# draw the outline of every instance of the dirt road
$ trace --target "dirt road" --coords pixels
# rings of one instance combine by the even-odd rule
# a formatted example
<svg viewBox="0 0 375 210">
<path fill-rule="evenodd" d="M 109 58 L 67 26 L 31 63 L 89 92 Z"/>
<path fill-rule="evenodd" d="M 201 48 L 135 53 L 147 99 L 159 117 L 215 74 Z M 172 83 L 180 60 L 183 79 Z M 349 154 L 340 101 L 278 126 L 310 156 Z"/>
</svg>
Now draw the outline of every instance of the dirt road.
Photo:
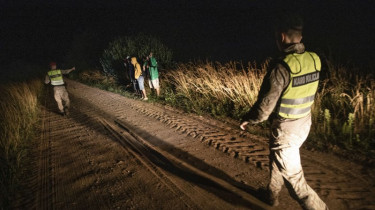
<svg viewBox="0 0 375 210">
<path fill-rule="evenodd" d="M 266 186 L 268 179 L 268 147 L 265 139 L 245 133 L 240 133 L 237 126 L 204 117 L 189 115 L 165 106 L 135 100 L 87 86 L 68 79 L 68 89 L 72 103 L 70 117 L 63 117 L 57 114 L 57 107 L 51 96 L 43 107 L 42 132 L 37 154 L 35 159 L 39 169 L 30 174 L 33 179 L 31 198 L 23 203 L 23 207 L 41 209 L 265 209 L 270 208 L 257 198 L 256 189 Z M 307 181 L 318 193 L 331 209 L 375 209 L 375 170 L 358 165 L 331 155 L 302 150 L 302 161 Z M 281 205 L 276 209 L 300 209 L 299 205 L 289 195 L 284 188 L 280 197 Z"/>
</svg>

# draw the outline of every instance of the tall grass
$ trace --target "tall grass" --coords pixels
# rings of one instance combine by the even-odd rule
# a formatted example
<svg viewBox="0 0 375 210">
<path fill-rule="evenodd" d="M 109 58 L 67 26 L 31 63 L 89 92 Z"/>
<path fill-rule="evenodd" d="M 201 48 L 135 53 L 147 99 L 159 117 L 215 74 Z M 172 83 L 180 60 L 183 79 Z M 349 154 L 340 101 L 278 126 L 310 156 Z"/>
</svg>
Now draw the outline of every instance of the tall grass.
<svg viewBox="0 0 375 210">
<path fill-rule="evenodd" d="M 358 74 L 359 70 L 349 66 L 338 65 L 328 62 L 328 68 L 324 69 L 322 73 L 326 78 L 320 84 L 312 110 L 313 124 L 307 146 L 320 149 L 341 152 L 345 150 L 352 154 L 360 154 L 364 157 L 375 159 L 375 83 L 373 75 L 369 74 L 365 75 Z M 228 117 L 239 120 L 248 112 L 257 99 L 258 93 L 267 69 L 269 60 L 260 65 L 249 63 L 245 66 L 237 62 L 230 62 L 226 64 L 207 62 L 179 64 L 176 68 L 167 70 L 161 73 L 161 86 L 163 98 L 166 103 L 182 108 L 189 112 L 194 112 L 199 114 L 206 113 L 221 117 Z M 104 85 L 107 90 L 118 92 L 119 85 L 113 78 L 105 76 L 100 72 L 82 73 L 81 80 L 91 83 Z M 256 128 L 251 130 L 262 134 L 267 133 Z"/>
<path fill-rule="evenodd" d="M 335 145 L 350 150 L 354 150 L 360 153 L 370 153 L 371 156 L 375 156 L 375 126 L 374 122 L 375 116 L 375 81 L 372 74 L 361 75 L 355 67 L 349 67 L 340 65 L 336 65 L 328 62 L 329 77 L 321 83 L 321 87 L 317 95 L 313 109 L 314 124 L 313 125 L 313 134 L 316 138 L 316 143 L 321 146 L 325 146 L 324 142 L 330 142 L 330 146 Z"/>
<path fill-rule="evenodd" d="M 173 86 L 174 92 L 179 98 L 180 101 L 174 101 L 177 103 L 186 102 L 183 106 L 196 112 L 210 112 L 216 115 L 226 115 L 238 118 L 246 112 L 255 103 L 265 72 L 266 67 L 268 63 L 264 63 L 260 69 L 256 68 L 256 64 L 249 63 L 246 69 L 241 63 L 231 62 L 226 64 L 205 62 L 207 63 L 196 63 L 181 64 L 174 70 L 170 71 L 164 75 L 163 81 L 169 82 L 168 87 Z"/>
<path fill-rule="evenodd" d="M 33 80 L 26 82 L 14 82 L 0 85 L 0 151 L 0 206 L 6 208 L 10 206 L 10 201 L 12 196 L 15 192 L 22 170 L 22 166 L 28 145 L 33 138 L 35 133 L 35 126 L 38 119 L 38 94 L 41 92 L 42 84 L 40 80 Z"/>
<path fill-rule="evenodd" d="M 124 96 L 131 97 L 131 93 L 129 91 L 125 91 L 128 89 L 132 89 L 130 83 L 126 86 L 124 86 L 124 84 L 119 83 L 114 76 L 106 74 L 98 70 L 85 70 L 87 71 L 80 72 L 77 78 L 71 78 L 73 79 L 77 79 L 81 82 L 86 84 L 92 86 L 105 90 L 117 93 Z"/>
<path fill-rule="evenodd" d="M 358 75 L 357 71 L 344 66 L 335 65 L 328 62 L 328 70 L 323 74 L 328 74 L 327 79 L 321 82 L 312 111 L 313 115 L 312 140 L 310 144 L 321 149 L 339 147 L 348 150 L 358 151 L 366 156 L 375 157 L 374 147 L 375 143 L 375 126 L 374 122 L 375 116 L 375 83 L 372 75 Z M 263 63 L 258 69 L 255 64 L 249 64 L 245 67 L 239 63 L 232 62 L 225 64 L 207 62 L 199 63 L 180 64 L 176 69 L 169 71 L 164 76 L 164 84 L 167 88 L 164 92 L 169 103 L 182 107 L 189 111 L 198 112 L 206 112 L 216 115 L 231 117 L 240 120 L 257 99 L 258 92 L 267 68 L 268 62 Z"/>
<path fill-rule="evenodd" d="M 112 86 L 116 85 L 116 81 L 114 77 L 112 76 L 107 76 L 98 70 L 94 70 L 90 71 L 84 71 L 79 73 L 78 78 L 83 82 L 90 84 L 96 84 Z"/>
</svg>

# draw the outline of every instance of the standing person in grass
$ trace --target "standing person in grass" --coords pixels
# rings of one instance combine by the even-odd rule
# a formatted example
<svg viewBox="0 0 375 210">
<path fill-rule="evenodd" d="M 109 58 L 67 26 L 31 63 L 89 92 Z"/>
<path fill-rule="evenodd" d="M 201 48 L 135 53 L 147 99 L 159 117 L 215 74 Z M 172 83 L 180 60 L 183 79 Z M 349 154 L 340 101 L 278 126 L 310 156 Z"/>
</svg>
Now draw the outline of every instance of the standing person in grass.
<svg viewBox="0 0 375 210">
<path fill-rule="evenodd" d="M 150 52 L 149 57 L 149 70 L 150 74 L 149 85 L 151 89 L 155 89 L 156 93 L 159 98 L 160 95 L 160 89 L 159 80 L 158 65 L 156 60 L 153 56 L 153 54 L 154 53 Z"/>
<path fill-rule="evenodd" d="M 279 205 L 278 196 L 285 182 L 289 190 L 304 209 L 313 209 L 317 210 L 328 209 L 326 205 L 312 188 L 307 183 L 305 179 L 301 164 L 299 149 L 306 139 L 310 129 L 311 123 L 311 109 L 318 86 L 321 63 L 319 57 L 313 52 L 305 51 L 305 45 L 301 43 L 303 26 L 302 19 L 297 16 L 291 15 L 286 15 L 279 19 L 279 23 L 276 27 L 276 31 L 275 35 L 277 46 L 281 53 L 280 57 L 273 60 L 264 79 L 256 102 L 244 119 L 240 126 L 241 130 L 245 130 L 248 124 L 253 125 L 266 120 L 271 116 L 271 120 L 272 124 L 271 128 L 270 149 L 270 180 L 267 190 L 267 201 L 270 205 L 275 206 Z"/>
<path fill-rule="evenodd" d="M 124 58 L 123 62 L 124 66 L 126 79 L 127 79 L 131 82 L 132 82 L 132 78 L 131 74 L 132 75 L 130 71 L 130 68 L 129 68 L 131 64 L 130 63 L 130 56 L 126 56 L 128 57 Z"/>
<path fill-rule="evenodd" d="M 141 92 L 141 99 L 144 100 L 148 100 L 145 88 L 144 87 L 144 79 L 143 72 L 140 65 L 137 61 L 136 57 L 132 57 L 131 60 L 131 64 L 132 64 L 134 68 L 134 72 L 135 78 L 136 79 L 138 83 L 139 89 Z"/>
<path fill-rule="evenodd" d="M 72 69 L 63 70 L 57 69 L 57 66 L 55 62 L 51 62 L 50 65 L 51 71 L 50 69 L 45 77 L 45 84 L 51 83 L 53 87 L 54 93 L 54 97 L 56 101 L 61 115 L 69 115 L 70 100 L 69 99 L 68 93 L 65 87 L 65 84 L 63 80 L 63 74 L 69 74 L 70 72 L 75 70 L 75 67 L 71 68 Z"/>
<path fill-rule="evenodd" d="M 131 84 L 132 84 L 134 92 L 137 94 L 135 95 L 140 95 L 138 87 L 137 80 L 135 78 L 135 70 L 134 66 L 131 62 L 131 60 L 130 56 L 127 56 L 128 63 L 127 67 L 128 65 L 128 72 Z"/>
<path fill-rule="evenodd" d="M 142 70 L 143 70 L 144 75 L 144 79 L 150 80 L 149 64 L 149 56 L 146 56 L 143 60 Z"/>
</svg>

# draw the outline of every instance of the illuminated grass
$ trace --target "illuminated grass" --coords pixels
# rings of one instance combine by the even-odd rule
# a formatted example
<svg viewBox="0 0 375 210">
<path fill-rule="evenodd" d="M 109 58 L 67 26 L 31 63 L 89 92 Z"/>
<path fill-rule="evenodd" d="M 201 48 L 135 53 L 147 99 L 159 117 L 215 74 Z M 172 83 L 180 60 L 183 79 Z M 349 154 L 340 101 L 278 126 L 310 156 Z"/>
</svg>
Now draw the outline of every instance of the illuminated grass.
<svg viewBox="0 0 375 210">
<path fill-rule="evenodd" d="M 321 73 L 329 75 L 325 80 L 320 82 L 320 86 L 312 109 L 313 123 L 307 146 L 315 149 L 333 151 L 346 155 L 359 155 L 375 160 L 375 103 L 375 83 L 372 75 L 352 74 L 353 70 L 349 67 L 335 65 L 328 63 L 328 72 Z M 200 114 L 207 113 L 217 117 L 228 117 L 239 121 L 255 102 L 268 66 L 268 61 L 259 66 L 254 63 L 250 63 L 245 67 L 241 63 L 231 62 L 226 64 L 207 62 L 179 64 L 176 68 L 161 72 L 161 78 L 162 102 L 181 108 L 186 111 Z M 122 88 L 112 79 L 102 76 L 100 72 L 96 72 L 90 80 L 90 75 L 85 76 L 85 81 L 95 80 L 95 85 L 100 83 L 108 90 L 111 85 L 114 93 Z M 266 133 L 257 129 L 252 130 L 261 133 Z"/>
<path fill-rule="evenodd" d="M 260 69 L 257 69 L 255 64 L 250 64 L 245 68 L 241 63 L 231 62 L 226 64 L 205 62 L 207 63 L 195 63 L 181 64 L 175 69 L 167 72 L 162 80 L 167 83 L 166 86 L 172 88 L 175 93 L 178 97 L 180 101 L 174 101 L 178 104 L 198 113 L 203 112 L 211 113 L 215 115 L 228 116 L 238 118 L 246 112 L 255 102 L 264 76 L 267 63 L 263 64 Z"/>
<path fill-rule="evenodd" d="M 375 127 L 374 123 L 375 115 L 375 81 L 372 75 L 360 75 L 358 70 L 344 66 L 329 64 L 329 76 L 326 80 L 322 82 L 320 90 L 317 94 L 313 110 L 313 122 L 312 133 L 315 138 L 313 142 L 320 147 L 325 147 L 327 142 L 331 144 L 330 147 L 335 147 L 335 145 L 348 150 L 353 150 L 361 154 L 369 155 L 375 158 Z"/>
<path fill-rule="evenodd" d="M 371 75 L 364 75 L 352 74 L 353 70 L 348 67 L 334 65 L 328 62 L 328 72 L 322 72 L 331 76 L 321 82 L 313 108 L 313 125 L 308 146 L 322 150 L 335 150 L 341 148 L 354 154 L 359 154 L 363 157 L 370 156 L 374 159 L 375 133 L 375 127 L 374 123 L 375 115 L 375 82 Z M 257 99 L 258 92 L 267 68 L 268 62 L 261 65 L 259 70 L 254 63 L 245 68 L 239 63 L 231 63 L 225 64 L 205 62 L 207 63 L 196 63 L 182 64 L 164 75 L 164 83 L 168 89 L 164 91 L 167 95 L 166 100 L 173 105 L 185 108 L 185 110 L 199 113 L 204 112 L 219 116 L 229 117 L 240 120 Z"/>
<path fill-rule="evenodd" d="M 0 85 L 0 95 L 1 99 L 0 104 L 0 184 L 0 206 L 9 207 L 11 198 L 15 192 L 22 170 L 22 166 L 28 145 L 33 138 L 35 133 L 35 126 L 38 119 L 38 95 L 42 88 L 42 84 L 40 80 L 34 80 L 27 82 L 20 82 Z"/>
</svg>

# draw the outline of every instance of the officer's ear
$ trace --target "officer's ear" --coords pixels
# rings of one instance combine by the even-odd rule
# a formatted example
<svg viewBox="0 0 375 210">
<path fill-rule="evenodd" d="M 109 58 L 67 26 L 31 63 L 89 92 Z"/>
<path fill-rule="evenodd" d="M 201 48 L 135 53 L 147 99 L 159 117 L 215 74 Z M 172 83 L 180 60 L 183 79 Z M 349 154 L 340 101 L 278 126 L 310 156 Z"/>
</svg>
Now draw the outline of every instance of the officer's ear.
<svg viewBox="0 0 375 210">
<path fill-rule="evenodd" d="M 284 33 L 276 32 L 275 35 L 276 43 L 279 50 L 282 50 L 283 48 L 284 41 L 285 39 L 285 35 Z"/>
<path fill-rule="evenodd" d="M 291 42 L 290 41 L 286 33 L 282 32 L 281 34 L 280 32 L 281 38 L 281 43 L 283 44 Z"/>
</svg>

